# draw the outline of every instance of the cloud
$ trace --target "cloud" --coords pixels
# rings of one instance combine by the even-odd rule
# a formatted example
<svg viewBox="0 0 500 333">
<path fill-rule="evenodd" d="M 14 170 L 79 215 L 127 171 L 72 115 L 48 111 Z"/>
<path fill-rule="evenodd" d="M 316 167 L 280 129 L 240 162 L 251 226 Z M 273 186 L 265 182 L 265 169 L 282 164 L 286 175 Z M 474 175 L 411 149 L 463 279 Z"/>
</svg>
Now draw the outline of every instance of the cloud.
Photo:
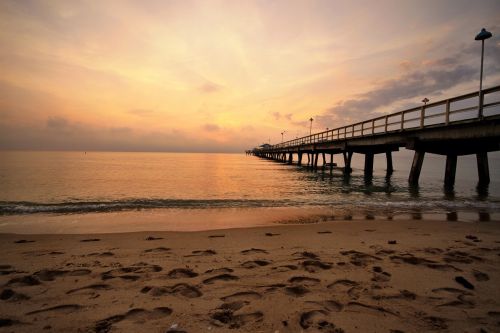
<svg viewBox="0 0 500 333">
<path fill-rule="evenodd" d="M 210 81 L 207 81 L 207 82 L 201 85 L 198 89 L 200 92 L 210 94 L 210 93 L 214 93 L 219 91 L 222 90 L 222 86 Z"/>
<path fill-rule="evenodd" d="M 53 129 L 59 130 L 67 128 L 69 123 L 68 122 L 65 118 L 57 116 L 50 116 L 47 120 L 46 124 L 48 128 Z"/>
<path fill-rule="evenodd" d="M 273 112 L 271 113 L 275 120 L 281 120 L 279 119 L 284 118 L 290 122 L 292 121 L 293 114 L 292 113 L 282 114 L 279 112 Z"/>
<path fill-rule="evenodd" d="M 411 99 L 419 100 L 424 96 L 442 96 L 444 92 L 461 84 L 471 82 L 478 79 L 478 66 L 469 57 L 478 51 L 470 46 L 459 51 L 455 55 L 438 59 L 425 61 L 411 71 L 411 63 L 404 61 L 400 64 L 405 71 L 398 77 L 377 83 L 375 88 L 367 92 L 357 95 L 350 99 L 340 101 L 320 115 L 316 116 L 316 120 L 322 125 L 326 126 L 335 123 L 342 125 L 367 119 L 377 116 L 381 108 L 386 108 L 396 103 L 407 102 Z M 498 73 L 499 66 L 497 62 L 491 62 L 484 72 Z M 500 46 L 492 44 L 489 56 L 493 57 L 497 55 L 500 60 Z"/>
<path fill-rule="evenodd" d="M 203 125 L 203 129 L 208 132 L 216 132 L 220 130 L 220 127 L 218 125 L 214 124 L 206 123 L 208 124 Z"/>
<path fill-rule="evenodd" d="M 104 151 L 151 151 L 174 152 L 241 152 L 261 141 L 261 135 L 246 130 L 242 136 L 238 131 L 228 131 L 224 133 L 225 139 L 221 141 L 219 136 L 212 138 L 174 128 L 156 131 L 143 131 L 121 127 L 101 127 L 78 123 L 67 122 L 67 130 L 61 131 L 55 131 L 44 124 L 40 126 L 31 126 L 5 124 L 0 121 L 0 149 L 59 150 Z"/>
</svg>

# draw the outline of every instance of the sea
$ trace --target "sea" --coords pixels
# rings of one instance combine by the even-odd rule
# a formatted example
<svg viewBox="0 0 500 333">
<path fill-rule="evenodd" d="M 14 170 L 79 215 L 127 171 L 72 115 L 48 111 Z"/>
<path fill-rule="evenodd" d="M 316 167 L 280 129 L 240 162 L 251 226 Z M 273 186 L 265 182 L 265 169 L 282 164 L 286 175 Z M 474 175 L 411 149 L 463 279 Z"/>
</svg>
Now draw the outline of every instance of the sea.
<svg viewBox="0 0 500 333">
<path fill-rule="evenodd" d="M 204 153 L 43 151 L 0 151 L 0 232 L 29 233 L 92 233 L 166 230 L 179 231 L 207 230 L 292 223 L 317 223 L 340 220 L 414 220 L 433 219 L 437 221 L 459 223 L 492 223 L 500 221 L 500 152 L 489 153 L 490 185 L 479 185 L 475 155 L 459 157 L 455 187 L 444 188 L 445 156 L 426 154 L 418 186 L 408 185 L 408 177 L 413 155 L 411 151 L 403 150 L 393 153 L 394 172 L 387 177 L 385 154 L 376 155 L 373 178 L 365 178 L 363 171 L 363 155 L 354 154 L 352 162 L 353 172 L 348 178 L 342 172 L 343 161 L 341 155 L 333 156 L 337 167 L 314 171 L 295 165 L 289 165 L 244 154 Z"/>
</svg>

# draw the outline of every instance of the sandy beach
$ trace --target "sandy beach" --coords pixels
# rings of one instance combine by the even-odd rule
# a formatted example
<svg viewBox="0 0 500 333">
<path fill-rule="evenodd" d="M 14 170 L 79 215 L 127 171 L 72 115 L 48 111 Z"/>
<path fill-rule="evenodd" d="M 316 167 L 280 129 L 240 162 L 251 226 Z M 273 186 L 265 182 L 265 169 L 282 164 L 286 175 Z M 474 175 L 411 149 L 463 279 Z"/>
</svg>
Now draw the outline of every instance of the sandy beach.
<svg viewBox="0 0 500 333">
<path fill-rule="evenodd" d="M 147 232 L 81 235 L 36 235 L 0 234 L 0 332 L 198 332 L 420 332 L 433 331 L 456 332 L 495 332 L 500 330 L 500 226 L 497 222 L 475 223 L 432 221 L 338 221 L 304 225 L 294 225 L 195 232 Z"/>
</svg>

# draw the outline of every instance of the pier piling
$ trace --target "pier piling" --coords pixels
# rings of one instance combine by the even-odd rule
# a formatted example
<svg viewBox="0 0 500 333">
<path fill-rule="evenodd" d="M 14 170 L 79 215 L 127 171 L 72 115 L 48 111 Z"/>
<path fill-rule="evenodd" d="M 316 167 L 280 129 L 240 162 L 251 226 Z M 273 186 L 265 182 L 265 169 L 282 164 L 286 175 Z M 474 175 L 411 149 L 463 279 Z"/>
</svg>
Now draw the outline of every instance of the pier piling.
<svg viewBox="0 0 500 333">
<path fill-rule="evenodd" d="M 387 166 L 386 173 L 387 175 L 391 175 L 392 174 L 394 170 L 393 167 L 392 157 L 392 153 L 391 151 L 387 151 L 386 154 Z"/>
<path fill-rule="evenodd" d="M 455 154 L 448 154 L 446 158 L 445 178 L 444 181 L 445 187 L 453 187 L 455 182 L 456 169 L 457 163 L 457 155 Z"/>
<path fill-rule="evenodd" d="M 421 170 L 423 163 L 425 152 L 423 151 L 416 150 L 414 156 L 413 162 L 411 168 L 409 178 L 409 183 L 413 185 L 417 185 L 418 183 Z"/>
<path fill-rule="evenodd" d="M 351 163 L 353 152 L 351 151 L 345 152 L 344 150 L 343 154 L 344 162 L 344 174 L 350 174 L 352 171 L 351 167 Z"/>
<path fill-rule="evenodd" d="M 365 153 L 365 157 L 364 172 L 365 177 L 372 177 L 373 173 L 373 169 L 374 155 L 373 153 Z"/>
<path fill-rule="evenodd" d="M 485 184 L 489 184 L 490 180 L 489 171 L 489 166 L 488 161 L 487 152 L 480 152 L 476 154 L 478 171 L 479 183 L 485 185 Z"/>
</svg>

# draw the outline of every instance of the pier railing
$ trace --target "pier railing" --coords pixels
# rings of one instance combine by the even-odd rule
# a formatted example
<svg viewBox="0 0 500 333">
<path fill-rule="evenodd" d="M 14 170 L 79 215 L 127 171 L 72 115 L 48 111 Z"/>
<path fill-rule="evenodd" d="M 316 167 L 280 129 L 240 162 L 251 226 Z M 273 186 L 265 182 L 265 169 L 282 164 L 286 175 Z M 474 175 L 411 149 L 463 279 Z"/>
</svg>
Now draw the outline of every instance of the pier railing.
<svg viewBox="0 0 500 333">
<path fill-rule="evenodd" d="M 475 120 L 479 121 L 492 116 L 500 115 L 500 86 L 495 86 L 490 88 L 459 96 L 431 103 L 421 106 L 378 117 L 364 121 L 298 138 L 274 145 L 266 149 L 278 149 L 338 140 L 392 133 L 400 131 L 420 129 L 438 126 L 445 126 L 456 122 L 470 120 Z"/>
</svg>

